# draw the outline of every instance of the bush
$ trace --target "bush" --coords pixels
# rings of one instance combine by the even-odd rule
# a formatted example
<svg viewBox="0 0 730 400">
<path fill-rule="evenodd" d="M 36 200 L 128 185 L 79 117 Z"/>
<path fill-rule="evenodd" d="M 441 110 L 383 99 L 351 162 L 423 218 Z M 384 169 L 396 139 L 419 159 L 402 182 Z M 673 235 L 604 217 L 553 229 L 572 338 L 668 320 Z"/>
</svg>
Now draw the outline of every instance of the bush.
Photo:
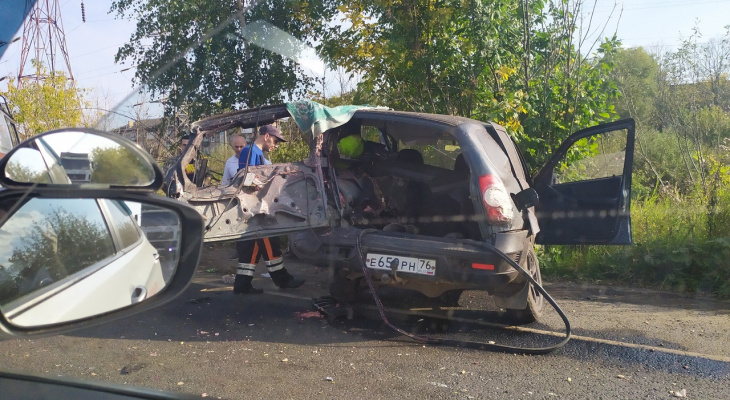
<svg viewBox="0 0 730 400">
<path fill-rule="evenodd" d="M 296 162 L 306 159 L 309 155 L 309 146 L 300 136 L 280 145 L 275 151 L 270 153 L 271 163 Z"/>
<path fill-rule="evenodd" d="M 308 142 L 292 119 L 290 119 L 288 123 L 282 124 L 280 127 L 285 137 L 287 137 L 288 141 L 282 144 L 274 151 L 270 154 L 270 158 L 273 163 L 294 162 L 304 161 L 309 156 L 310 150 Z"/>
<path fill-rule="evenodd" d="M 221 143 L 211 150 L 210 154 L 206 155 L 208 162 L 208 166 L 212 179 L 217 182 L 221 181 L 226 161 L 235 153 L 229 144 Z"/>
<path fill-rule="evenodd" d="M 666 186 L 676 188 L 682 192 L 692 187 L 692 180 L 676 135 L 668 131 L 661 132 L 654 130 L 644 130 L 637 133 L 637 142 L 635 152 L 634 175 L 635 187 L 640 186 L 650 189 Z M 662 183 L 657 182 L 657 174 Z"/>
</svg>

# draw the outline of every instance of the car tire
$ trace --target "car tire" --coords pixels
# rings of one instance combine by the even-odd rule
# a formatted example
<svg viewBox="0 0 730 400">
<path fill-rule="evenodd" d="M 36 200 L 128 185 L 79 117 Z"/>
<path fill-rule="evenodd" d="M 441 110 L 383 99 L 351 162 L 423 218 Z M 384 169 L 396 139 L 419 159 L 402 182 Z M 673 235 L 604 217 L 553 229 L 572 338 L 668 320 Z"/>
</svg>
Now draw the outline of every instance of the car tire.
<svg viewBox="0 0 730 400">
<path fill-rule="evenodd" d="M 527 306 L 523 309 L 507 309 L 507 316 L 510 322 L 517 324 L 528 324 L 534 322 L 540 318 L 545 301 L 544 297 L 533 284 L 529 283 L 527 302 Z M 526 271 L 530 273 L 533 279 L 542 286 L 541 274 L 539 266 L 539 262 L 534 248 L 530 248 L 527 253 L 526 261 L 523 267 Z"/>
</svg>

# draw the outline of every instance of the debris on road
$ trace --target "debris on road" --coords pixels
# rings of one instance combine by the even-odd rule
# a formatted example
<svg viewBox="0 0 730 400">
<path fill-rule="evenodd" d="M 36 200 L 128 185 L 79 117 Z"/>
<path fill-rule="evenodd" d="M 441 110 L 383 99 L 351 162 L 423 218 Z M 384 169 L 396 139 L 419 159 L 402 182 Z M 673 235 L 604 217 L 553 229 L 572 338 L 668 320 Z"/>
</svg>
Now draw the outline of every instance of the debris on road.
<svg viewBox="0 0 730 400">
<path fill-rule="evenodd" d="M 681 389 L 683 390 L 675 391 L 670 391 L 670 394 L 678 398 L 685 398 L 687 397 L 687 393 L 686 389 Z"/>
<path fill-rule="evenodd" d="M 306 318 L 315 318 L 319 319 L 324 318 L 324 315 L 319 311 L 309 311 L 305 312 L 295 312 L 295 315 L 300 321 Z"/>
<path fill-rule="evenodd" d="M 127 375 L 133 372 L 135 372 L 140 370 L 146 367 L 146 364 L 142 363 L 141 364 L 129 365 L 124 366 L 121 370 L 120 373 L 122 375 Z"/>
<path fill-rule="evenodd" d="M 198 304 L 202 302 L 205 302 L 210 300 L 210 298 L 209 296 L 205 296 L 203 297 L 197 298 L 189 300 L 189 303 L 194 304 Z"/>
<path fill-rule="evenodd" d="M 354 315 L 354 309 L 348 304 L 342 303 L 330 296 L 325 296 L 313 300 L 313 306 L 321 313 L 326 316 L 329 321 L 334 320 L 338 318 L 345 317 L 349 320 L 352 320 Z"/>
</svg>

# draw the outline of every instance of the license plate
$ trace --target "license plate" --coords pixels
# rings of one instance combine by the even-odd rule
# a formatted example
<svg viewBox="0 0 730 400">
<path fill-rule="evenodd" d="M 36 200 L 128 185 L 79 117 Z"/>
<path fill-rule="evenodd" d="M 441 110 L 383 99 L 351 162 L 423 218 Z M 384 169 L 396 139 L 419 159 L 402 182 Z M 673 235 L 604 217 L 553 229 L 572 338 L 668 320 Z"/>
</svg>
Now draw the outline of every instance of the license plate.
<svg viewBox="0 0 730 400">
<path fill-rule="evenodd" d="M 396 265 L 396 271 L 413 273 L 427 275 L 435 275 L 436 265 L 435 260 L 399 256 L 387 255 L 372 253 L 368 253 L 366 257 L 366 264 L 369 268 L 384 270 L 393 270 Z"/>
</svg>

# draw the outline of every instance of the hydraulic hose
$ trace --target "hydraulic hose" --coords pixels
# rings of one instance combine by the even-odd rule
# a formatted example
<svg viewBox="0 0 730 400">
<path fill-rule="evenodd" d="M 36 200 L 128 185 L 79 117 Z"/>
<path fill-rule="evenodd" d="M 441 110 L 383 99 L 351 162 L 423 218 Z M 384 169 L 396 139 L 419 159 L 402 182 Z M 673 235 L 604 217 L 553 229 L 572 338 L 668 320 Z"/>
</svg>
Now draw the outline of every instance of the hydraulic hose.
<svg viewBox="0 0 730 400">
<path fill-rule="evenodd" d="M 372 229 L 363 229 L 357 237 L 356 245 L 364 276 L 383 322 L 395 331 L 419 342 L 430 344 L 449 345 L 455 346 L 459 345 L 478 346 L 488 350 L 524 354 L 546 354 L 561 348 L 571 339 L 571 328 L 570 323 L 565 314 L 555 301 L 539 283 L 527 271 L 496 247 L 485 242 L 490 251 L 502 258 L 512 267 L 527 278 L 530 284 L 534 286 L 554 308 L 564 323 L 566 332 L 564 338 L 558 343 L 551 346 L 530 348 L 502 345 L 494 343 L 465 340 L 444 339 L 412 334 L 390 323 L 385 313 L 385 308 L 375 288 L 374 282 L 366 265 L 362 245 L 362 238 L 367 234 L 379 231 Z"/>
</svg>

